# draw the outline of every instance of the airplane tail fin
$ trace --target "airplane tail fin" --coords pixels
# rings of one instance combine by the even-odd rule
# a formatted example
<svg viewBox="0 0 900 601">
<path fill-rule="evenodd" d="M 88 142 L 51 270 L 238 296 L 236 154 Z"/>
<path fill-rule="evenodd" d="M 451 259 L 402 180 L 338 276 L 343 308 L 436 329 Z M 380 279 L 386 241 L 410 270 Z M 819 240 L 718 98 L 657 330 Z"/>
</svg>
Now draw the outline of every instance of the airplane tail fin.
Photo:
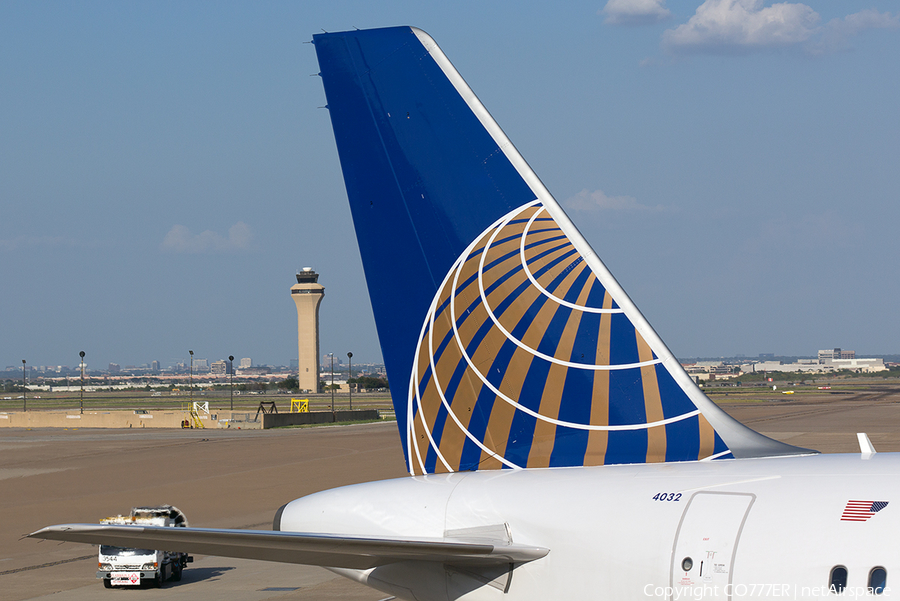
<svg viewBox="0 0 900 601">
<path fill-rule="evenodd" d="M 314 35 L 314 41 L 407 462 L 411 474 L 483 469 L 571 466 L 694 460 L 810 453 L 763 436 L 732 419 L 708 399 L 686 373 L 433 40 L 420 29 L 401 27 Z"/>
</svg>

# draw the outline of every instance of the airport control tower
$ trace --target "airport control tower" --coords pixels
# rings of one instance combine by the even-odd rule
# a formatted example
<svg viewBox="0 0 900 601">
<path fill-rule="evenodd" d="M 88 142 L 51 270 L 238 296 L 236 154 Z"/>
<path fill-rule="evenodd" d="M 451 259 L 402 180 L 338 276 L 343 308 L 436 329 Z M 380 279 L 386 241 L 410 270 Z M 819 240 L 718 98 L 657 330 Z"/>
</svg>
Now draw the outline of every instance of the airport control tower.
<svg viewBox="0 0 900 601">
<path fill-rule="evenodd" d="M 317 283 L 318 274 L 310 268 L 306 267 L 296 274 L 297 284 L 291 287 L 291 295 L 297 307 L 298 321 L 298 380 L 300 389 L 318 392 L 319 360 L 319 348 L 318 325 L 319 306 L 324 294 L 324 287 Z"/>
</svg>

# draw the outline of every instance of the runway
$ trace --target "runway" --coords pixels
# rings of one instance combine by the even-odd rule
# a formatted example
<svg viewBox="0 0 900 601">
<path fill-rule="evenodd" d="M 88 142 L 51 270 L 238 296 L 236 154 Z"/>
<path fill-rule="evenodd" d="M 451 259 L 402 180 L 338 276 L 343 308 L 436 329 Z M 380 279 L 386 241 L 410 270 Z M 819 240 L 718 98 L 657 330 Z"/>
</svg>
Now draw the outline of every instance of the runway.
<svg viewBox="0 0 900 601">
<path fill-rule="evenodd" d="M 107 590 L 95 579 L 96 547 L 19 538 L 50 523 L 95 522 L 105 516 L 128 512 L 132 506 L 169 503 L 183 510 L 194 527 L 270 529 L 275 510 L 287 501 L 321 490 L 349 484 L 406 476 L 396 423 L 379 424 L 278 430 L 0 430 L 0 589 L 4 600 L 47 599 L 72 601 L 134 595 L 144 599 L 262 599 L 379 601 L 387 596 L 319 568 L 201 556 L 188 567 L 181 583 L 168 582 L 162 590 Z M 878 393 L 863 392 L 846 395 L 822 395 L 783 402 L 722 404 L 725 410 L 749 426 L 779 440 L 825 452 L 858 452 L 855 432 L 867 432 L 878 451 L 900 451 L 900 390 Z"/>
</svg>

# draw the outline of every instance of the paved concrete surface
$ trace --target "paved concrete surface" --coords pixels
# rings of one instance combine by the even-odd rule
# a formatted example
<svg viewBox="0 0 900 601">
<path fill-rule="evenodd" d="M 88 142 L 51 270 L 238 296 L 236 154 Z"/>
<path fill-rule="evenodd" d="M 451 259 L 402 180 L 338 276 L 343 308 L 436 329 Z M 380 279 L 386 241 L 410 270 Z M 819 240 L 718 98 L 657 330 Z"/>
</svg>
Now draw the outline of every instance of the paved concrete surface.
<svg viewBox="0 0 900 601">
<path fill-rule="evenodd" d="M 729 402 L 720 396 L 716 397 L 721 407 L 734 417 L 749 427 L 778 440 L 794 445 L 830 453 L 859 452 L 856 432 L 866 432 L 878 452 L 900 452 L 900 388 L 895 385 L 873 385 L 862 391 L 838 391 L 829 393 L 799 394 L 795 396 L 796 400 L 755 403 Z"/>
<path fill-rule="evenodd" d="M 95 522 L 102 517 L 127 511 L 134 505 L 170 503 L 184 510 L 193 526 L 268 529 L 278 506 L 297 497 L 344 484 L 405 476 L 396 423 L 283 430 L 1 430 L 0 438 L 0 599 L 12 601 L 28 599 L 93 600 L 100 598 L 159 599 L 277 599 L 377 601 L 388 596 L 346 580 L 320 568 L 198 556 L 179 583 L 169 582 L 163 590 L 105 590 L 96 579 L 96 547 L 18 538 L 45 525 L 69 522 Z M 753 428 L 779 440 L 827 452 L 858 452 L 855 432 L 866 431 L 878 451 L 900 451 L 900 390 L 886 388 L 873 392 L 803 396 L 795 400 L 757 403 L 733 402 L 721 404 L 726 411 Z"/>
<path fill-rule="evenodd" d="M 141 599 L 159 598 L 226 599 L 341 599 L 376 601 L 387 596 L 319 568 L 198 556 L 185 572 L 183 581 L 158 590 L 105 590 L 96 579 L 96 547 L 19 538 L 49 524 L 72 522 L 96 522 L 102 517 L 130 511 L 131 506 L 170 503 L 183 510 L 194 527 L 270 529 L 275 510 L 287 501 L 321 490 L 353 483 L 406 476 L 396 423 L 381 424 L 276 430 L 159 430 L 57 429 L 0 431 L 0 597 L 5 601 L 40 598 L 96 601 L 97 596 L 140 594 Z"/>
</svg>

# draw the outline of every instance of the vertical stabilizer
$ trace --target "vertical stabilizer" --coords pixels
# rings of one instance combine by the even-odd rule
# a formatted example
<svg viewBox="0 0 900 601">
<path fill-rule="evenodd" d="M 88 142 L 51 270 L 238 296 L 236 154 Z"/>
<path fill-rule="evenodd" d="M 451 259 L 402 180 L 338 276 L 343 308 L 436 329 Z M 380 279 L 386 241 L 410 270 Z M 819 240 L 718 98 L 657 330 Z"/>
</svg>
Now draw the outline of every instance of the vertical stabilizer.
<svg viewBox="0 0 900 601">
<path fill-rule="evenodd" d="M 727 416 L 695 385 L 429 35 L 414 28 L 400 27 L 315 35 L 314 40 L 409 470 L 414 474 L 483 469 L 594 465 L 777 455 L 810 452 L 766 438 Z"/>
</svg>

